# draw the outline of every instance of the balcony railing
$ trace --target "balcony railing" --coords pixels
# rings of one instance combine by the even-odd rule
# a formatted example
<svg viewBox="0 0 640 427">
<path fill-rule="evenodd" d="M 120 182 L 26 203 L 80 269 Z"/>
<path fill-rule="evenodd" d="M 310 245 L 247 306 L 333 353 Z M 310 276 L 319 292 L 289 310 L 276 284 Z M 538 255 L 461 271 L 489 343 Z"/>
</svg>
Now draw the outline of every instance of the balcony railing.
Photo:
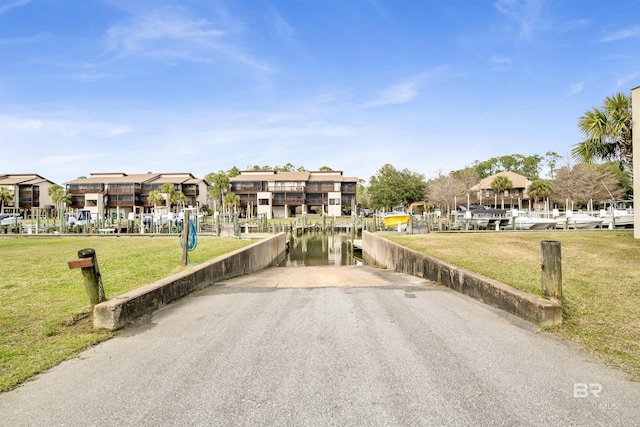
<svg viewBox="0 0 640 427">
<path fill-rule="evenodd" d="M 109 207 L 129 207 L 138 206 L 140 203 L 140 197 L 133 195 L 111 195 L 108 199 L 106 206 Z"/>
<path fill-rule="evenodd" d="M 100 193 L 104 190 L 104 186 L 102 185 L 88 186 L 85 185 L 81 186 L 70 185 L 69 187 L 68 185 L 68 193 L 75 194 Z"/>
<path fill-rule="evenodd" d="M 274 192 L 284 192 L 282 191 L 291 192 L 297 192 L 301 193 L 305 191 L 305 186 L 301 185 L 276 185 L 272 188 Z"/>
<path fill-rule="evenodd" d="M 352 194 L 356 194 L 357 190 L 357 187 L 358 186 L 349 184 L 350 185 L 342 185 L 341 188 L 341 192 L 343 193 Z"/>
<path fill-rule="evenodd" d="M 128 195 L 140 194 L 140 190 L 139 189 L 125 188 L 110 188 L 106 191 L 108 195 L 125 195 L 130 194 Z"/>
<path fill-rule="evenodd" d="M 320 193 L 333 192 L 334 190 L 334 186 L 332 185 L 320 185 L 316 186 L 312 185 L 307 185 L 306 188 L 306 192 L 309 193 Z"/>
<path fill-rule="evenodd" d="M 300 206 L 304 204 L 304 199 L 298 198 L 274 198 L 272 202 L 272 205 L 277 206 L 287 205 L 296 206 Z"/>
<path fill-rule="evenodd" d="M 324 198 L 307 198 L 305 202 L 306 205 L 320 206 L 321 205 L 328 205 L 328 198 L 322 197 Z"/>
<path fill-rule="evenodd" d="M 235 186 L 232 185 L 231 190 L 233 192 L 236 194 L 244 194 L 242 193 L 248 194 L 260 192 L 264 191 L 263 187 L 261 186 L 246 186 L 244 185 L 239 187 Z"/>
</svg>

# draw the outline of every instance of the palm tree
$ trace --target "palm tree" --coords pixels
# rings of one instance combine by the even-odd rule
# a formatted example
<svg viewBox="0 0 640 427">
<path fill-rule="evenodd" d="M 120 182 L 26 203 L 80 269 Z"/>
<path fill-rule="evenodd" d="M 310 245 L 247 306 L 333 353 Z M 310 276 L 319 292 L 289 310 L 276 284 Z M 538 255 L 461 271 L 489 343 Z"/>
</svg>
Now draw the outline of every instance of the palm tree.
<svg viewBox="0 0 640 427">
<path fill-rule="evenodd" d="M 619 160 L 621 164 L 632 176 L 633 172 L 631 97 L 622 93 L 618 93 L 613 96 L 606 97 L 601 108 L 594 108 L 584 113 L 580 118 L 578 124 L 579 130 L 587 139 L 573 146 L 571 153 L 574 159 L 583 163 L 591 163 L 597 160 L 602 160 L 606 161 Z"/>
<path fill-rule="evenodd" d="M 164 200 L 162 204 L 163 205 L 167 202 L 169 210 L 174 202 L 172 201 L 176 192 L 176 190 L 174 184 L 170 183 L 164 183 L 159 191 L 162 195 L 164 198 Z"/>
<path fill-rule="evenodd" d="M 13 200 L 14 195 L 13 194 L 8 188 L 4 186 L 0 186 L 0 213 L 2 213 L 4 208 L 4 204 L 9 201 Z"/>
<path fill-rule="evenodd" d="M 553 187 L 552 182 L 548 180 L 539 179 L 532 182 L 527 190 L 529 195 L 530 196 L 534 197 L 534 204 L 537 203 L 539 197 L 543 197 L 543 200 L 547 198 L 551 195 L 553 191 Z"/>
<path fill-rule="evenodd" d="M 170 204 L 179 204 L 183 205 L 187 202 L 187 198 L 186 197 L 182 191 L 174 191 L 170 196 Z"/>
<path fill-rule="evenodd" d="M 168 194 L 170 195 L 174 193 L 176 191 L 174 185 L 171 183 L 166 183 L 162 185 L 160 192 L 164 194 Z"/>
<path fill-rule="evenodd" d="M 513 184 L 511 180 L 506 176 L 502 175 L 499 175 L 492 181 L 491 186 L 492 190 L 497 194 L 499 193 L 503 196 L 505 191 L 513 189 Z"/>
<path fill-rule="evenodd" d="M 232 214 L 232 208 L 234 213 L 235 213 L 236 209 L 238 206 L 240 201 L 240 197 L 236 195 L 232 192 L 228 192 L 224 197 L 224 201 L 227 207 L 228 212 Z"/>
<path fill-rule="evenodd" d="M 57 184 L 55 184 L 48 188 L 48 194 L 51 198 L 56 207 L 58 214 L 58 219 L 62 213 L 62 208 L 63 204 L 70 204 L 72 199 L 72 195 L 66 192 L 64 188 Z"/>
<path fill-rule="evenodd" d="M 159 205 L 164 205 L 165 201 L 165 198 L 162 192 L 157 190 L 153 190 L 149 193 L 148 198 L 148 202 L 154 206 L 154 210 Z"/>
<path fill-rule="evenodd" d="M 219 200 L 220 204 L 223 208 L 222 210 L 224 214 L 224 193 L 228 190 L 230 183 L 230 179 L 228 174 L 221 170 L 217 173 L 210 173 L 205 176 L 205 180 L 212 185 L 209 190 L 211 198 L 215 200 Z"/>
</svg>

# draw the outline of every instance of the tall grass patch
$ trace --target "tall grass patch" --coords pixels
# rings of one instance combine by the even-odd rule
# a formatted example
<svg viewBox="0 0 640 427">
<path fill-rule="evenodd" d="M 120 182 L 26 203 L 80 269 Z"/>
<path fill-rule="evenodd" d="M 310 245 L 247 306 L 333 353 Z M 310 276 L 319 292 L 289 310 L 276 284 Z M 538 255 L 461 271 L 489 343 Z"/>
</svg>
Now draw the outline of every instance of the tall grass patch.
<svg viewBox="0 0 640 427">
<path fill-rule="evenodd" d="M 111 298 L 185 269 L 180 263 L 182 251 L 178 237 L 71 237 L 14 237 L 0 238 L 0 256 L 2 272 L 0 276 L 0 391 L 5 391 L 35 375 L 77 354 L 91 345 L 111 337 L 113 333 L 93 330 L 91 309 L 79 270 L 69 270 L 66 261 L 77 258 L 77 251 L 86 248 L 95 248 L 106 297 Z M 246 240 L 199 237 L 197 249 L 189 254 L 191 263 L 200 263 L 254 243 Z"/>
<path fill-rule="evenodd" d="M 626 231 L 594 230 L 590 231 L 509 232 L 485 233 L 434 233 L 426 235 L 402 236 L 392 236 L 388 238 L 405 246 L 500 281 L 521 290 L 541 295 L 541 240 L 555 240 L 561 243 L 563 282 L 563 325 L 545 328 L 554 333 L 579 343 L 607 364 L 624 369 L 633 380 L 640 381 L 640 240 L 633 239 L 633 232 Z"/>
</svg>

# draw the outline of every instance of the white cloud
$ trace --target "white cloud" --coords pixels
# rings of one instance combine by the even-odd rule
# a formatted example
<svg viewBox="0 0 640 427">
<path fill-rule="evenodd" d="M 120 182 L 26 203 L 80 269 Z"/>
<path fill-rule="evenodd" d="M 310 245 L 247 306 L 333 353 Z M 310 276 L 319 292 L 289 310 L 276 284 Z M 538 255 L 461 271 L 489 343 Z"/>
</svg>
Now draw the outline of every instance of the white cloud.
<svg viewBox="0 0 640 427">
<path fill-rule="evenodd" d="M 504 56 L 498 55 L 492 55 L 490 59 L 490 63 L 491 63 L 493 69 L 498 71 L 507 69 L 508 68 L 512 65 L 512 60 L 509 58 Z"/>
<path fill-rule="evenodd" d="M 519 29 L 518 31 L 520 40 L 531 41 L 535 32 L 543 25 L 542 16 L 542 11 L 544 6 L 545 0 L 497 0 L 494 5 L 499 12 L 517 24 Z"/>
<path fill-rule="evenodd" d="M 2 127 L 6 129 L 11 129 L 19 131 L 32 131 L 40 129 L 42 126 L 42 121 L 38 119 L 25 118 L 5 115 L 0 115 L 0 122 L 2 123 Z"/>
<path fill-rule="evenodd" d="M 632 38 L 640 37 L 640 26 L 636 26 L 638 27 L 633 27 L 610 33 L 604 36 L 601 40 L 603 42 L 609 42 L 627 39 Z"/>
<path fill-rule="evenodd" d="M 362 107 L 367 108 L 378 107 L 387 105 L 404 104 L 411 102 L 419 93 L 419 90 L 430 83 L 441 75 L 448 67 L 442 66 L 434 69 L 428 72 L 422 73 L 406 81 L 392 85 L 382 90 L 377 97 L 363 104 Z"/>
<path fill-rule="evenodd" d="M 118 136 L 133 132 L 136 129 L 132 126 L 121 125 L 119 126 L 111 127 L 106 129 L 106 132 L 102 134 L 106 137 L 111 137 Z"/>
<path fill-rule="evenodd" d="M 108 75 L 107 74 L 101 73 L 78 73 L 73 76 L 73 77 L 79 80 L 88 81 L 96 81 L 104 78 Z"/>
<path fill-rule="evenodd" d="M 570 89 L 569 96 L 572 96 L 582 92 L 584 84 L 582 83 L 584 82 L 577 82 L 579 83 L 574 83 L 570 85 Z"/>
<path fill-rule="evenodd" d="M 572 83 L 570 86 L 570 90 L 568 96 L 572 96 L 582 92 L 585 88 L 585 84 L 590 80 L 591 80 L 591 77 L 588 78 L 583 80 L 579 82 Z"/>
<path fill-rule="evenodd" d="M 271 3 L 268 8 L 268 12 L 267 18 L 270 25 L 271 31 L 280 38 L 287 40 L 291 40 L 295 33 L 294 29 Z"/>
<path fill-rule="evenodd" d="M 404 104 L 410 102 L 418 93 L 416 82 L 409 82 L 390 86 L 382 91 L 377 98 L 364 104 L 363 107 L 376 107 L 397 104 Z"/>
<path fill-rule="evenodd" d="M 22 7 L 28 4 L 32 0 L 18 0 L 0 5 L 0 15 L 2 15 L 8 12 L 13 9 L 17 8 Z"/>
<path fill-rule="evenodd" d="M 628 74 L 616 77 L 616 89 L 633 87 L 637 85 L 640 78 L 640 69 L 636 69 Z"/>
<path fill-rule="evenodd" d="M 509 65 L 512 63 L 511 59 L 500 55 L 494 55 L 491 57 L 491 61 L 493 64 L 500 65 Z"/>
<path fill-rule="evenodd" d="M 270 72 L 274 70 L 270 65 L 247 54 L 230 39 L 232 34 L 227 31 L 213 27 L 209 21 L 199 18 L 193 18 L 186 16 L 178 10 L 157 10 L 135 14 L 129 22 L 115 25 L 109 28 L 106 33 L 106 41 L 108 52 L 115 60 L 146 58 L 171 61 L 178 60 L 189 62 L 212 62 L 211 53 L 217 53 L 227 58 L 263 72 Z"/>
<path fill-rule="evenodd" d="M 131 23 L 112 26 L 107 32 L 107 43 L 110 50 L 119 56 L 140 55 L 145 55 L 150 51 L 156 51 L 158 46 L 166 46 L 165 51 L 174 55 L 181 51 L 196 51 L 203 46 L 214 44 L 216 39 L 223 37 L 225 32 L 211 28 L 207 21 L 202 19 L 190 20 L 186 18 L 154 12 L 144 17 L 136 17 Z"/>
<path fill-rule="evenodd" d="M 108 138 L 133 132 L 135 129 L 132 125 L 95 120 L 92 120 L 81 117 L 64 117 L 64 118 L 49 116 L 36 118 L 13 115 L 0 115 L 0 121 L 2 124 L 3 136 L 8 140 L 15 139 L 17 140 L 22 137 L 29 138 L 41 138 L 42 140 L 69 139 L 79 142 L 83 140 L 94 140 L 97 138 Z"/>
</svg>

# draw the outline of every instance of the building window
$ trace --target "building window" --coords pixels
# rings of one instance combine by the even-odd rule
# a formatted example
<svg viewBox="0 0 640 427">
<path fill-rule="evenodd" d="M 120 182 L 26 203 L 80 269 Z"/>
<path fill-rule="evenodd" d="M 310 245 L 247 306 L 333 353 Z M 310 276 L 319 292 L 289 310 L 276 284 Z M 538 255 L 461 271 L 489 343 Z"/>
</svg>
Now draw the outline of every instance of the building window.
<svg viewBox="0 0 640 427">
<path fill-rule="evenodd" d="M 259 199 L 258 201 L 259 205 L 269 205 L 269 199 Z"/>
<path fill-rule="evenodd" d="M 329 204 L 332 205 L 340 205 L 340 199 L 338 198 L 330 198 L 329 200 Z"/>
</svg>

